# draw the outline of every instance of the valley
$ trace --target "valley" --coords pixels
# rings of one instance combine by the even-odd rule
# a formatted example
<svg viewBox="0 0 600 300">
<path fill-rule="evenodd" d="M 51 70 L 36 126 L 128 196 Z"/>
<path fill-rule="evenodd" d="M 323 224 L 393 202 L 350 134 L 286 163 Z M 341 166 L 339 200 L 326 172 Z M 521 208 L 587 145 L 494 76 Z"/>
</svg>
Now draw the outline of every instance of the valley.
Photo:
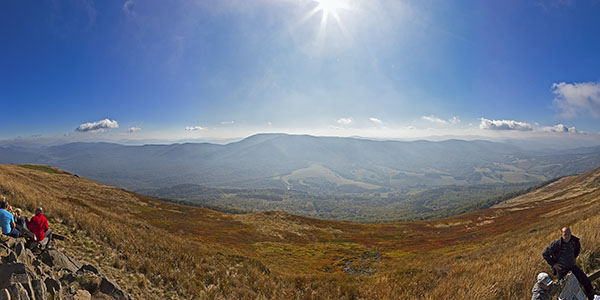
<svg viewBox="0 0 600 300">
<path fill-rule="evenodd" d="M 600 253 L 600 237 L 595 229 L 600 225 L 600 170 L 563 178 L 531 192 L 508 200 L 493 208 L 469 212 L 456 216 L 426 221 L 377 224 L 362 224 L 309 218 L 273 211 L 236 215 L 169 203 L 116 188 L 107 186 L 46 167 L 36 169 L 5 165 L 0 167 L 0 192 L 11 200 L 11 204 L 27 208 L 44 205 L 51 222 L 78 229 L 104 249 L 113 249 L 100 256 L 110 258 L 118 269 L 143 276 L 152 285 L 159 285 L 175 293 L 160 298 L 191 298 L 202 299 L 259 298 L 276 299 L 287 298 L 324 299 L 390 298 L 455 299 L 474 297 L 480 299 L 505 299 L 526 298 L 537 273 L 548 268 L 540 254 L 544 247 L 556 237 L 560 226 L 568 224 L 583 241 L 583 251 L 579 261 L 588 272 L 600 266 L 596 253 Z M 120 282 L 131 294 L 144 299 L 158 299 L 146 290 Z M 511 269 L 511 275 L 507 276 L 505 269 Z M 74 247 L 66 241 L 64 247 Z"/>
</svg>

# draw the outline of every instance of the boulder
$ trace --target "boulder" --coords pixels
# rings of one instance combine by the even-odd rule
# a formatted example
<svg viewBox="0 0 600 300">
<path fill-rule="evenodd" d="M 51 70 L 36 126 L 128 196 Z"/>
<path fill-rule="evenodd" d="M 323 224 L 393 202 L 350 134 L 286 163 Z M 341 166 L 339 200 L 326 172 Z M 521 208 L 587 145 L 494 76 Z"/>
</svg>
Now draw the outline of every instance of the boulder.
<svg viewBox="0 0 600 300">
<path fill-rule="evenodd" d="M 81 267 L 77 272 L 78 273 L 89 273 L 98 274 L 99 272 L 95 266 L 88 264 L 86 264 L 82 266 Z"/>
<path fill-rule="evenodd" d="M 77 272 L 81 268 L 82 264 L 79 262 L 67 256 L 61 252 L 57 250 L 53 249 L 45 249 L 40 256 L 43 262 L 49 266 L 61 268 L 66 269 L 72 272 Z"/>
<path fill-rule="evenodd" d="M 17 242 L 14 248 L 14 252 L 16 256 L 16 262 L 27 264 L 29 264 L 34 260 L 34 256 L 30 249 L 26 248 L 24 243 L 22 240 Z"/>
<path fill-rule="evenodd" d="M 25 284 L 29 284 L 32 280 L 37 279 L 37 277 L 34 272 L 29 269 L 29 267 L 24 264 L 20 263 L 7 263 L 3 264 L 0 264 L 0 289 L 8 288 L 10 286 L 16 283 Z"/>
<path fill-rule="evenodd" d="M 47 290 L 45 285 L 41 280 L 37 279 L 36 279 L 31 281 L 31 287 L 35 296 L 35 300 L 47 300 L 46 294 Z"/>
<path fill-rule="evenodd" d="M 30 298 L 24 286 L 19 283 L 17 283 L 12 285 L 7 288 L 8 292 L 10 295 L 10 300 L 35 300 L 31 298 Z"/>
<path fill-rule="evenodd" d="M 8 289 L 3 289 L 1 290 L 0 291 L 0 300 L 8 300 L 12 299 L 9 297 L 11 297 L 9 293 Z"/>
<path fill-rule="evenodd" d="M 3 244 L 0 244 L 0 257 L 3 257 L 8 256 L 11 251 L 8 247 Z"/>
<path fill-rule="evenodd" d="M 80 287 L 88 291 L 92 294 L 94 294 L 99 290 L 102 279 L 101 277 L 93 273 L 83 273 L 78 275 L 76 281 L 79 283 Z"/>
<path fill-rule="evenodd" d="M 91 300 L 91 294 L 86 290 L 78 290 L 74 296 L 73 299 L 76 300 Z"/>
<path fill-rule="evenodd" d="M 6 257 L 4 261 L 7 263 L 16 263 L 17 261 L 17 257 L 14 251 L 10 251 L 8 256 Z"/>
<path fill-rule="evenodd" d="M 49 277 L 44 280 L 44 284 L 46 288 L 47 292 L 48 292 L 52 295 L 54 299 L 57 299 L 60 294 L 62 287 L 60 282 L 50 277 Z"/>
<path fill-rule="evenodd" d="M 102 281 L 100 285 L 100 292 L 112 296 L 114 299 L 119 300 L 133 300 L 134 298 L 120 288 L 117 284 L 110 280 L 104 277 L 102 277 Z"/>
</svg>

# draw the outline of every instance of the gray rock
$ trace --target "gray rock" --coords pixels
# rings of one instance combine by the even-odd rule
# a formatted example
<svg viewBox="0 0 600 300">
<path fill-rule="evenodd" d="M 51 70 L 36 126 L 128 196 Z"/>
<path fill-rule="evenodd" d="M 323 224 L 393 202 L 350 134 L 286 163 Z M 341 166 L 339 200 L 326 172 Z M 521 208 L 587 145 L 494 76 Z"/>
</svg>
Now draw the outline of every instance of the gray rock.
<svg viewBox="0 0 600 300">
<path fill-rule="evenodd" d="M 4 290 L 0 290 L 0 300 L 11 300 L 11 297 L 9 292 L 8 289 L 2 289 Z"/>
<path fill-rule="evenodd" d="M 98 274 L 99 272 L 96 267 L 92 266 L 94 265 L 85 264 L 76 272 L 79 273 L 91 273 Z"/>
<path fill-rule="evenodd" d="M 6 288 L 16 283 L 27 284 L 32 280 L 37 279 L 37 276 L 25 264 L 19 263 L 6 263 L 4 264 L 0 264 L 0 289 Z"/>
<path fill-rule="evenodd" d="M 72 272 L 77 272 L 81 268 L 82 264 L 79 262 L 67 256 L 61 252 L 57 250 L 53 249 L 44 250 L 40 256 L 44 263 L 51 267 L 57 267 L 66 269 Z"/>
<path fill-rule="evenodd" d="M 30 264 L 34 259 L 34 255 L 33 254 L 30 250 L 26 248 L 24 243 L 21 239 L 19 242 L 18 240 L 14 248 L 14 252 L 16 256 L 16 261 L 20 263 Z"/>
<path fill-rule="evenodd" d="M 134 298 L 126 292 L 121 289 L 117 284 L 110 280 L 105 277 L 102 277 L 102 281 L 100 285 L 100 292 L 112 296 L 114 299 L 119 300 L 133 300 L 136 298 Z"/>
<path fill-rule="evenodd" d="M 17 262 L 17 258 L 16 254 L 12 251 L 10 251 L 8 256 L 5 258 L 5 262 L 8 263 L 15 263 Z"/>
<path fill-rule="evenodd" d="M 102 277 L 102 280 L 100 286 L 100 291 L 105 294 L 110 295 L 112 295 L 116 289 L 120 289 L 120 287 L 115 283 L 105 277 Z"/>
<path fill-rule="evenodd" d="M 49 277 L 44 280 L 44 284 L 48 292 L 53 295 L 54 298 L 56 299 L 60 293 L 62 289 L 62 286 L 60 282 L 50 277 Z"/>
<path fill-rule="evenodd" d="M 7 289 L 10 295 L 9 299 L 14 300 L 34 300 L 36 299 L 31 299 L 27 293 L 26 289 L 19 282 L 8 287 Z"/>
<path fill-rule="evenodd" d="M 31 286 L 33 290 L 33 294 L 35 295 L 35 300 L 47 300 L 47 299 L 46 295 L 47 291 L 45 284 L 40 280 L 36 279 L 31 281 Z"/>
<path fill-rule="evenodd" d="M 91 294 L 86 290 L 78 290 L 75 294 L 73 299 L 76 300 L 91 300 Z"/>
<path fill-rule="evenodd" d="M 11 252 L 9 248 L 2 244 L 0 244 L 0 257 L 3 257 L 8 256 L 10 252 Z"/>
</svg>

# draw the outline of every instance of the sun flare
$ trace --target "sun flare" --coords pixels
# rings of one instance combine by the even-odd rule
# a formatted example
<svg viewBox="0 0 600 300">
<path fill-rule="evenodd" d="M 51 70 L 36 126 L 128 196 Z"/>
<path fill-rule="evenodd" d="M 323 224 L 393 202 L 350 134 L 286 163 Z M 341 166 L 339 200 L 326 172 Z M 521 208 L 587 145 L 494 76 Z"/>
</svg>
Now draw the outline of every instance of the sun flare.
<svg viewBox="0 0 600 300">
<path fill-rule="evenodd" d="M 348 9 L 348 4 L 343 0 L 316 0 L 314 1 L 318 3 L 317 10 L 321 10 L 325 13 L 329 13 L 336 14 L 341 10 L 339 9 Z"/>
</svg>

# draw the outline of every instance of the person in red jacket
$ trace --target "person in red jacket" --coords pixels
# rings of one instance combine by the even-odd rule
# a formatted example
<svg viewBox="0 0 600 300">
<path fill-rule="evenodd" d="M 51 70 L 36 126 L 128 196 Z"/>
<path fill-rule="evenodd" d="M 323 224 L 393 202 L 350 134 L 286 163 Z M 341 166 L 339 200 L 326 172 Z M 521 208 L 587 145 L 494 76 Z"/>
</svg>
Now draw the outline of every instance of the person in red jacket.
<svg viewBox="0 0 600 300">
<path fill-rule="evenodd" d="M 29 229 L 36 237 L 36 241 L 42 245 L 46 245 L 46 248 L 50 247 L 50 241 L 52 237 L 52 233 L 49 227 L 48 222 L 46 218 L 43 214 L 43 209 L 39 206 L 35 211 L 35 216 L 30 219 L 32 220 L 26 220 L 26 224 Z"/>
</svg>

